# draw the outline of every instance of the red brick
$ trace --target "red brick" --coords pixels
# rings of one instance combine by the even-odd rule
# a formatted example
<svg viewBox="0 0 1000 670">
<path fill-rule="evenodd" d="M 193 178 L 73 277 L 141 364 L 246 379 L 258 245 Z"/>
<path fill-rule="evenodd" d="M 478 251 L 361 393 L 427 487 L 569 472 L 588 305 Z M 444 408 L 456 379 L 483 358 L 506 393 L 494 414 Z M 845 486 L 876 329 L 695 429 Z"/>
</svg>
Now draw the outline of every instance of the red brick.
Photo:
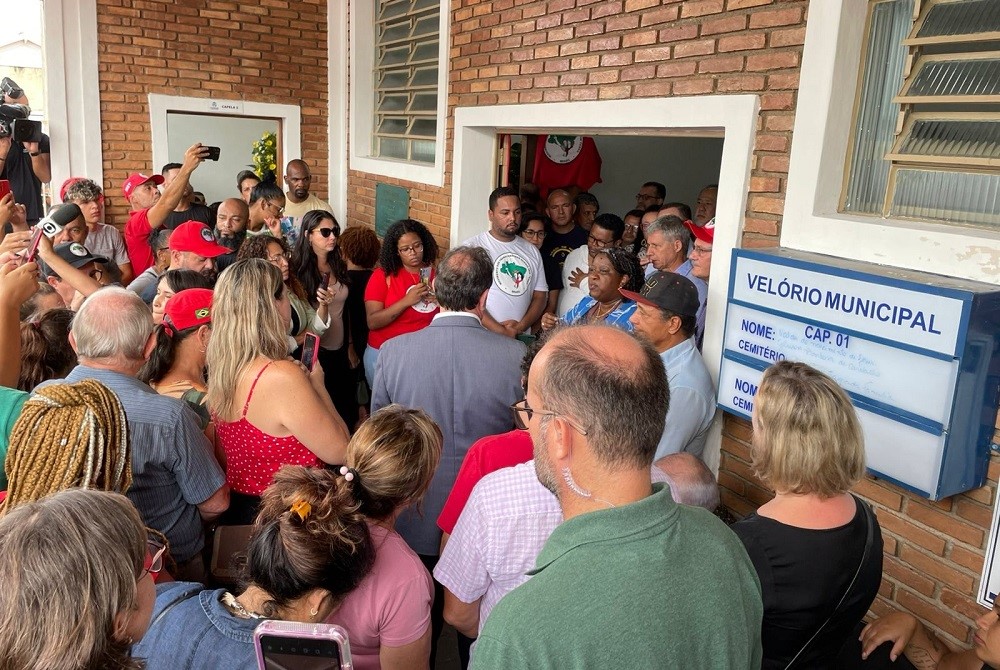
<svg viewBox="0 0 1000 670">
<path fill-rule="evenodd" d="M 671 82 L 663 81 L 654 81 L 633 85 L 633 97 L 641 98 L 652 97 L 660 97 L 670 95 L 672 86 Z"/>
<path fill-rule="evenodd" d="M 658 36 L 660 42 L 663 43 L 675 41 L 691 39 L 698 36 L 698 26 L 694 24 L 687 24 L 675 25 L 660 30 Z"/>
<path fill-rule="evenodd" d="M 771 47 L 782 47 L 803 45 L 805 38 L 805 26 L 782 30 L 777 30 L 770 33 L 769 38 Z"/>
<path fill-rule="evenodd" d="M 960 517 L 985 529 L 989 529 L 992 519 L 992 509 L 986 506 L 968 500 L 958 499 L 956 503 L 955 512 Z"/>
<path fill-rule="evenodd" d="M 978 547 L 983 543 L 985 534 L 983 530 L 958 520 L 954 515 L 948 514 L 920 504 L 916 504 L 912 502 L 905 507 L 905 513 L 914 520 L 966 543 Z"/>
<path fill-rule="evenodd" d="M 941 608 L 905 589 L 898 589 L 897 594 L 897 600 L 902 607 L 911 612 L 920 619 L 938 628 L 943 630 L 957 639 L 963 639 L 967 633 L 967 625 L 956 617 L 948 614 Z"/>
<path fill-rule="evenodd" d="M 683 5 L 681 13 L 682 18 L 688 18 L 720 13 L 724 10 L 724 0 L 686 0 Z"/>
<path fill-rule="evenodd" d="M 877 509 L 879 522 L 884 531 L 893 533 L 906 541 L 927 551 L 940 556 L 944 555 L 946 547 L 945 539 L 914 524 L 908 518 L 899 516 L 892 512 Z"/>
<path fill-rule="evenodd" d="M 600 57 L 600 63 L 602 67 L 621 67 L 631 65 L 633 61 L 632 54 L 629 52 L 617 52 L 605 54 Z"/>
<path fill-rule="evenodd" d="M 650 79 L 656 76 L 657 68 L 654 64 L 648 64 L 644 65 L 637 65 L 623 68 L 620 72 L 620 81 L 633 81 L 637 80 Z"/>
<path fill-rule="evenodd" d="M 770 4 L 775 0 L 728 0 L 727 3 L 726 9 L 731 11 Z"/>
<path fill-rule="evenodd" d="M 744 219 L 744 231 L 749 232 L 767 235 L 778 235 L 778 222 L 774 220 L 748 217 Z"/>
<path fill-rule="evenodd" d="M 721 37 L 718 42 L 718 50 L 721 52 L 727 52 L 760 49 L 764 47 L 766 38 L 763 34 L 758 33 L 756 34 L 751 34 Z"/>
<path fill-rule="evenodd" d="M 632 12 L 657 6 L 660 4 L 660 0 L 625 0 L 624 8 L 626 12 Z"/>
<path fill-rule="evenodd" d="M 957 565 L 974 572 L 981 572 L 984 564 L 985 555 L 983 551 L 975 551 L 967 549 L 958 545 L 953 545 L 948 553 L 948 558 Z"/>
<path fill-rule="evenodd" d="M 790 8 L 786 9 L 763 11 L 757 11 L 750 14 L 750 28 L 764 28 L 780 26 L 792 25 L 800 23 L 802 19 L 802 8 Z"/>
<path fill-rule="evenodd" d="M 631 87 L 627 85 L 622 85 L 618 86 L 604 86 L 599 89 L 599 99 L 605 100 L 612 99 L 626 99 L 630 97 L 631 91 Z"/>
<path fill-rule="evenodd" d="M 636 50 L 634 58 L 635 62 L 643 62 L 669 60 L 671 47 L 665 46 L 661 47 L 657 47 L 645 48 Z"/>
<path fill-rule="evenodd" d="M 927 554 L 915 548 L 909 544 L 900 544 L 899 558 L 924 575 L 947 584 L 961 592 L 971 594 L 973 589 L 974 581 L 973 577 L 960 570 L 953 564 L 944 559 Z"/>
<path fill-rule="evenodd" d="M 701 36 L 735 32 L 746 29 L 748 18 L 744 15 L 735 15 L 704 22 L 701 27 Z"/>
<path fill-rule="evenodd" d="M 914 590 L 923 595 L 928 597 L 933 596 L 936 586 L 934 581 L 922 575 L 893 556 L 886 556 L 883 562 L 883 576 L 889 578 L 893 579 L 909 588 Z"/>
<path fill-rule="evenodd" d="M 774 52 L 763 54 L 748 55 L 747 59 L 747 63 L 746 67 L 748 71 L 759 71 L 797 67 L 799 64 L 799 54 L 796 52 L 789 52 Z"/>
<path fill-rule="evenodd" d="M 716 56 L 718 57 L 700 59 L 697 64 L 699 73 L 710 73 L 733 72 L 742 70 L 744 58 L 740 56 Z"/>
<path fill-rule="evenodd" d="M 716 90 L 721 93 L 741 92 L 752 91 L 760 91 L 764 90 L 765 84 L 765 78 L 761 76 L 736 75 L 738 76 L 720 77 L 717 81 L 716 86 Z"/>
<path fill-rule="evenodd" d="M 672 62 L 662 63 L 656 67 L 656 76 L 666 78 L 688 76 L 694 74 L 696 65 L 695 61 L 681 61 L 677 62 L 671 61 Z"/>
<path fill-rule="evenodd" d="M 711 54 L 715 52 L 715 41 L 710 39 L 708 40 L 688 41 L 677 44 L 673 47 L 673 58 L 682 58 L 694 56 L 701 56 Z"/>
<path fill-rule="evenodd" d="M 588 83 L 593 84 L 609 84 L 618 82 L 619 76 L 619 72 L 614 70 L 607 70 L 605 71 L 593 72 L 588 75 Z"/>
<path fill-rule="evenodd" d="M 677 20 L 681 9 L 676 5 L 669 5 L 642 14 L 640 25 L 644 27 L 664 23 L 672 22 Z"/>
<path fill-rule="evenodd" d="M 628 48 L 653 44 L 657 43 L 658 33 L 654 30 L 643 31 L 635 32 L 624 35 L 622 39 L 622 48 Z"/>
</svg>

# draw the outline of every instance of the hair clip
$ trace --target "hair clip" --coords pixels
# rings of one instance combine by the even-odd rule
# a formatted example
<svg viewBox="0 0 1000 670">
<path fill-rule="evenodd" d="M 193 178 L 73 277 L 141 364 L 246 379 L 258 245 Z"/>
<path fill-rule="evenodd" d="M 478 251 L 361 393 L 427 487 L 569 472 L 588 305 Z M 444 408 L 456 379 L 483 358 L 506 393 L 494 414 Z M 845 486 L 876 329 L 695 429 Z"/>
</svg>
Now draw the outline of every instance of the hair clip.
<svg viewBox="0 0 1000 670">
<path fill-rule="evenodd" d="M 301 521 L 305 521 L 311 512 L 311 504 L 304 500 L 300 500 L 291 505 L 290 511 L 296 513 L 299 517 Z"/>
<path fill-rule="evenodd" d="M 340 475 L 344 476 L 346 481 L 351 482 L 358 478 L 357 471 L 345 465 L 340 467 L 339 472 Z"/>
</svg>

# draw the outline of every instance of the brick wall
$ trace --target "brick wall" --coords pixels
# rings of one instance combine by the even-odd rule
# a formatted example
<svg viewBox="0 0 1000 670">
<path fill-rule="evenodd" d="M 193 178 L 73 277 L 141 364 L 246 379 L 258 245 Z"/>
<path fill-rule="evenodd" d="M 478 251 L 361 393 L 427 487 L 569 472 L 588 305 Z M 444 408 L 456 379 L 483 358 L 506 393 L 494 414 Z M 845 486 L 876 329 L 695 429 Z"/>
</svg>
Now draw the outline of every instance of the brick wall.
<svg viewBox="0 0 1000 670">
<path fill-rule="evenodd" d="M 326 0 L 263 0 L 253 3 L 213 0 L 97 0 L 98 56 L 104 176 L 110 220 L 120 225 L 127 219 L 128 206 L 119 187 L 130 172 L 156 170 L 161 166 L 152 166 L 148 93 L 302 105 L 302 156 L 312 168 L 314 192 L 324 198 L 327 191 L 328 155 L 328 116 Z"/>
<path fill-rule="evenodd" d="M 755 93 L 761 98 L 743 246 L 775 246 L 783 208 L 807 6 L 802 0 L 452 0 L 448 159 L 445 188 L 433 188 L 397 180 L 383 180 L 411 189 L 411 216 L 429 223 L 442 243 L 448 240 L 452 116 L 455 106 L 471 106 L 741 93 Z M 975 600 L 1000 463 L 993 461 L 987 487 L 933 504 L 891 485 L 866 478 L 856 491 L 875 505 L 883 531 L 886 549 L 884 583 L 873 610 L 880 615 L 892 607 L 908 608 L 954 641 L 969 642 L 972 619 L 981 612 Z M 725 502 L 739 514 L 747 513 L 772 496 L 749 472 L 749 424 L 727 415 L 720 472 Z M 354 171 L 349 174 L 349 216 L 353 223 L 372 224 L 374 217 L 374 184 L 383 178 Z"/>
</svg>

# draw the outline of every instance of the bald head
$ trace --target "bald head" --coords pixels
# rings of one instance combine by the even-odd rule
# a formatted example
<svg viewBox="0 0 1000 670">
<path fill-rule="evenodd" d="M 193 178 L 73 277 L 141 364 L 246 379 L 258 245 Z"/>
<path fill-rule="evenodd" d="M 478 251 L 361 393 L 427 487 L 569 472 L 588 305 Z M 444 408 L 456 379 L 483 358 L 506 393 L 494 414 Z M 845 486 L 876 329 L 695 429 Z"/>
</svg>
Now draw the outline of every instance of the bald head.
<svg viewBox="0 0 1000 670">
<path fill-rule="evenodd" d="M 302 201 L 309 197 L 309 191 L 311 184 L 311 174 L 309 168 L 305 162 L 300 159 L 294 159 L 288 162 L 285 171 L 284 180 L 288 189 L 287 196 L 292 202 L 297 203 Z"/>
<path fill-rule="evenodd" d="M 597 458 L 609 471 L 649 469 L 662 430 L 669 401 L 669 393 L 663 361 L 651 346 L 620 329 L 602 325 L 569 326 L 555 332 L 536 357 L 529 374 L 529 387 L 535 389 L 545 408 L 572 419 L 587 431 L 587 442 Z"/>
<path fill-rule="evenodd" d="M 225 238 L 232 237 L 245 229 L 249 218 L 249 206 L 240 198 L 230 198 L 221 202 L 217 211 L 216 224 L 216 229 L 219 236 Z"/>
<path fill-rule="evenodd" d="M 137 294 L 120 287 L 109 287 L 95 292 L 86 299 L 73 320 L 71 342 L 81 360 L 103 361 L 122 372 L 133 373 L 130 368 L 134 366 L 136 372 L 145 358 L 145 346 L 153 329 L 152 316 L 148 308 Z"/>
<path fill-rule="evenodd" d="M 681 452 L 667 455 L 654 463 L 667 477 L 673 499 L 677 502 L 688 505 L 702 507 L 713 512 L 720 504 L 719 488 L 712 472 L 700 459 L 689 453 Z"/>
</svg>

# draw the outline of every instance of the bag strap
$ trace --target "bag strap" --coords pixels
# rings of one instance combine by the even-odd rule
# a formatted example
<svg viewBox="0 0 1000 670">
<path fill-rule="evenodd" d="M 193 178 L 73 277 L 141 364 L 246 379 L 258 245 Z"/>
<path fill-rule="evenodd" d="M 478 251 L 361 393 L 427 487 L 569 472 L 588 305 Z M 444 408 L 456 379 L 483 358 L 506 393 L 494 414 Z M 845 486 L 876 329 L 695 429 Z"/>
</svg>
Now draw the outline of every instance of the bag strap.
<svg viewBox="0 0 1000 670">
<path fill-rule="evenodd" d="M 787 664 L 784 670 L 789 670 L 831 621 L 833 617 L 839 613 L 847 598 L 853 590 L 861 571 L 867 560 L 873 544 L 875 523 L 870 506 L 852 493 L 852 497 L 861 509 L 866 523 L 866 541 L 862 557 L 851 580 L 836 606 L 827 618 Z"/>
</svg>

